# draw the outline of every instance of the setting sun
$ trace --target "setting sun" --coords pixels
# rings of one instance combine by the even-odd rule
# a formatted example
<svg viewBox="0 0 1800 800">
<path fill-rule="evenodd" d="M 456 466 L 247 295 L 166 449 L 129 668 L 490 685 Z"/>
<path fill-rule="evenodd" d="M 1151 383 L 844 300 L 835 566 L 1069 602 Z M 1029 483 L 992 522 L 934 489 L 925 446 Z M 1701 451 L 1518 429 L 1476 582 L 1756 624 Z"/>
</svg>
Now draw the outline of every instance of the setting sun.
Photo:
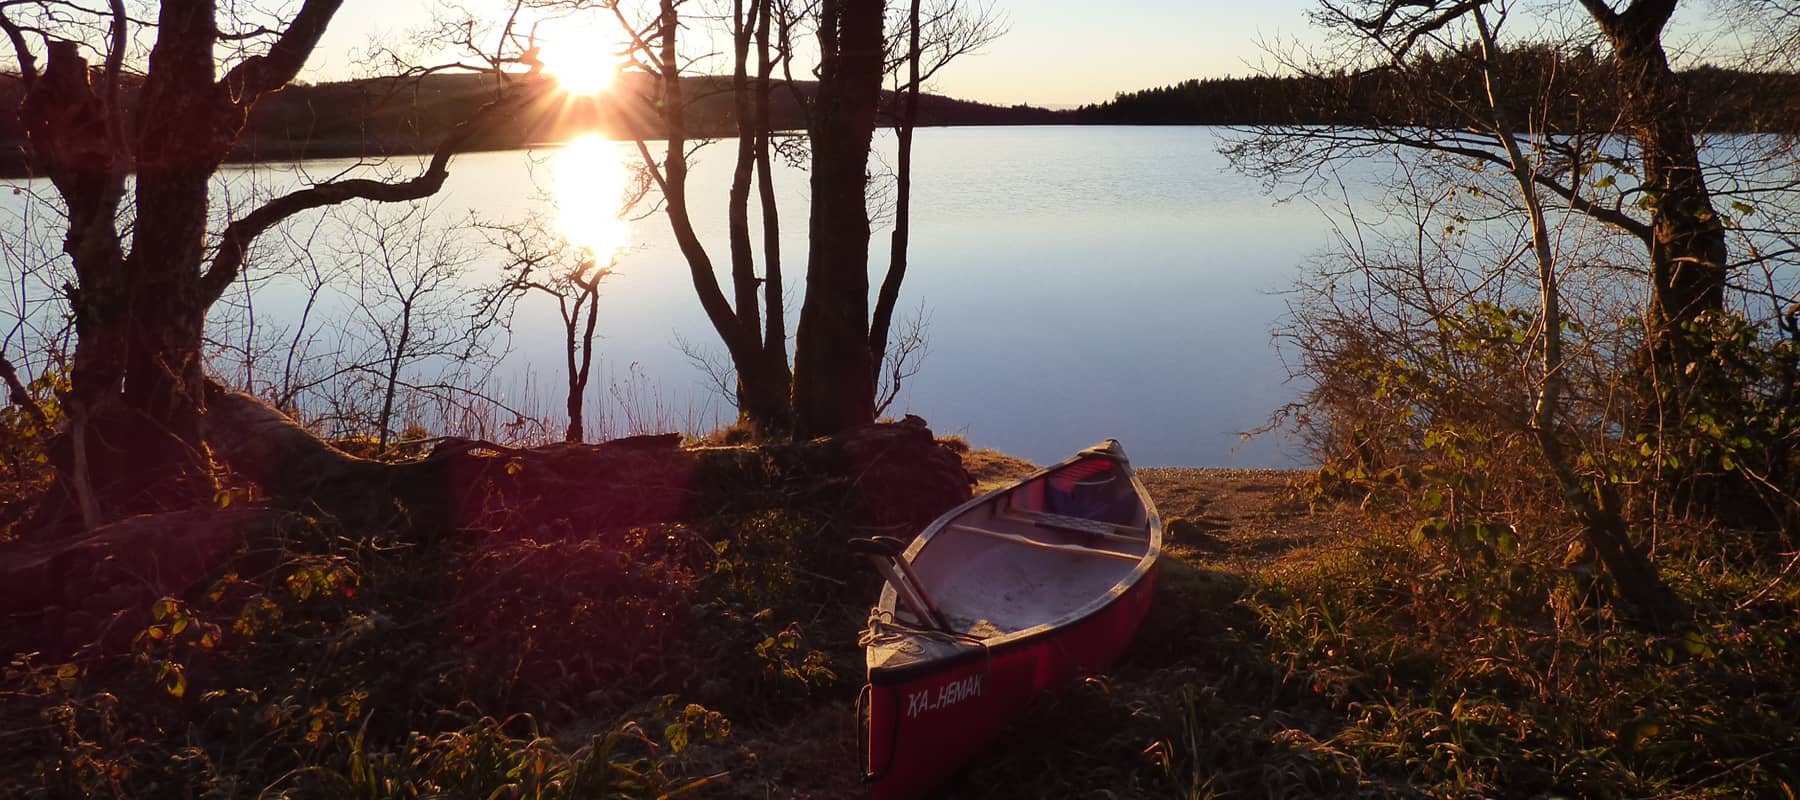
<svg viewBox="0 0 1800 800">
<path fill-rule="evenodd" d="M 539 54 L 545 73 L 554 77 L 565 91 L 579 95 L 597 94 L 608 87 L 623 66 L 616 35 L 610 35 L 596 25 L 572 24 L 563 19 L 554 36 L 547 36 L 539 45 Z"/>
</svg>

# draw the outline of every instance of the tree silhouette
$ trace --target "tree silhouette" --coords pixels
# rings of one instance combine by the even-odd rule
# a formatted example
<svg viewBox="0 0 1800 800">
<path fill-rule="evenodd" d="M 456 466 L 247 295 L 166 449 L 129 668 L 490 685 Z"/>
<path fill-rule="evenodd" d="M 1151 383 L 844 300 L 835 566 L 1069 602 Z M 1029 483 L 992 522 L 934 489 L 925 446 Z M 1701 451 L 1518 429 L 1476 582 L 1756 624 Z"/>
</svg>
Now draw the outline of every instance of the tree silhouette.
<svg viewBox="0 0 1800 800">
<path fill-rule="evenodd" d="M 490 100 L 445 135 L 423 169 L 410 178 L 390 181 L 348 177 L 325 181 L 274 198 L 209 232 L 210 180 L 242 133 L 255 104 L 294 81 L 342 4 L 339 0 L 308 0 L 276 20 L 252 19 L 234 6 L 222 11 L 215 3 L 171 0 L 154 5 L 155 20 L 137 18 L 118 0 L 103 10 L 45 0 L 5 4 L 0 20 L 27 90 L 19 107 L 33 173 L 49 178 L 68 213 L 64 249 L 74 272 L 66 293 L 77 336 L 66 399 L 70 428 L 54 451 L 59 478 L 50 509 L 80 509 L 86 526 L 123 514 L 210 499 L 215 487 L 202 427 L 206 399 L 201 337 L 208 310 L 243 269 L 249 248 L 259 235 L 296 213 L 354 200 L 397 202 L 429 197 L 443 185 L 452 156 L 501 112 L 516 110 L 496 79 Z M 506 37 L 486 65 L 494 76 L 518 49 L 516 38 Z M 140 36 L 152 38 L 147 54 L 132 49 Z M 102 66 L 91 68 L 83 53 L 99 52 Z M 142 76 L 129 75 L 137 91 L 123 92 L 129 73 L 142 66 Z"/>
</svg>

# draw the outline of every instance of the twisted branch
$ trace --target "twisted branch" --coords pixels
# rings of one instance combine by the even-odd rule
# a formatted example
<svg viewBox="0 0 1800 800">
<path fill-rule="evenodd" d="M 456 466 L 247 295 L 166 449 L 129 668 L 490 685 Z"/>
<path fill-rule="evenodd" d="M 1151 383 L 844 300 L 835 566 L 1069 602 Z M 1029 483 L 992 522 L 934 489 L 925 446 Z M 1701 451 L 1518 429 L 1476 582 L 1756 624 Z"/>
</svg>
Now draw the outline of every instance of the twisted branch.
<svg viewBox="0 0 1800 800">
<path fill-rule="evenodd" d="M 228 225 L 211 264 L 201 281 L 203 301 L 208 306 L 215 302 L 239 275 L 250 246 L 264 231 L 295 214 L 356 199 L 384 202 L 403 202 L 425 198 L 437 192 L 447 178 L 449 162 L 476 135 L 497 117 L 499 110 L 512 107 L 515 97 L 504 97 L 489 102 L 458 126 L 440 143 L 423 173 L 405 181 L 391 182 L 369 179 L 351 179 L 328 181 L 275 198 Z"/>
</svg>

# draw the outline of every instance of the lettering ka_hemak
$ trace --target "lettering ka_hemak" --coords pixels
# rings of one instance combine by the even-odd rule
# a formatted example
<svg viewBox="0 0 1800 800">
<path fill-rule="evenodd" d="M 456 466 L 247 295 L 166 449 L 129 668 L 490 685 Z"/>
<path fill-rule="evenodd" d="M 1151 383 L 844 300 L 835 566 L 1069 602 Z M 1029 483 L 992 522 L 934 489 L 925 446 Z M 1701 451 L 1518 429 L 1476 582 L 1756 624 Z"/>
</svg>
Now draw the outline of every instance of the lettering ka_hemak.
<svg viewBox="0 0 1800 800">
<path fill-rule="evenodd" d="M 982 687 L 982 675 L 972 675 L 959 681 L 954 681 L 938 687 L 935 695 L 930 688 L 909 694 L 907 717 L 915 717 L 922 713 L 934 710 L 958 703 L 966 699 L 980 695 Z"/>
</svg>

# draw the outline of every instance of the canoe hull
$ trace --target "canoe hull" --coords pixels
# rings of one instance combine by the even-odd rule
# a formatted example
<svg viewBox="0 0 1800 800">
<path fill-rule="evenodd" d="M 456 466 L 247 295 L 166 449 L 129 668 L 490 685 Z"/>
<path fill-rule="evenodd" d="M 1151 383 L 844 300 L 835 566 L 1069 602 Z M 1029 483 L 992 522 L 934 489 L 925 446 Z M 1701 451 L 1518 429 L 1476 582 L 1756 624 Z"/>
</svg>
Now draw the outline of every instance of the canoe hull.
<svg viewBox="0 0 1800 800">
<path fill-rule="evenodd" d="M 913 800 L 921 797 L 994 741 L 1011 721 L 1042 693 L 1064 688 L 1109 668 L 1127 647 L 1149 607 L 1156 574 L 1153 566 L 1100 611 L 1062 627 L 986 650 L 971 646 L 971 654 L 891 682 L 873 681 L 868 702 L 867 770 L 873 800 Z"/>
</svg>

